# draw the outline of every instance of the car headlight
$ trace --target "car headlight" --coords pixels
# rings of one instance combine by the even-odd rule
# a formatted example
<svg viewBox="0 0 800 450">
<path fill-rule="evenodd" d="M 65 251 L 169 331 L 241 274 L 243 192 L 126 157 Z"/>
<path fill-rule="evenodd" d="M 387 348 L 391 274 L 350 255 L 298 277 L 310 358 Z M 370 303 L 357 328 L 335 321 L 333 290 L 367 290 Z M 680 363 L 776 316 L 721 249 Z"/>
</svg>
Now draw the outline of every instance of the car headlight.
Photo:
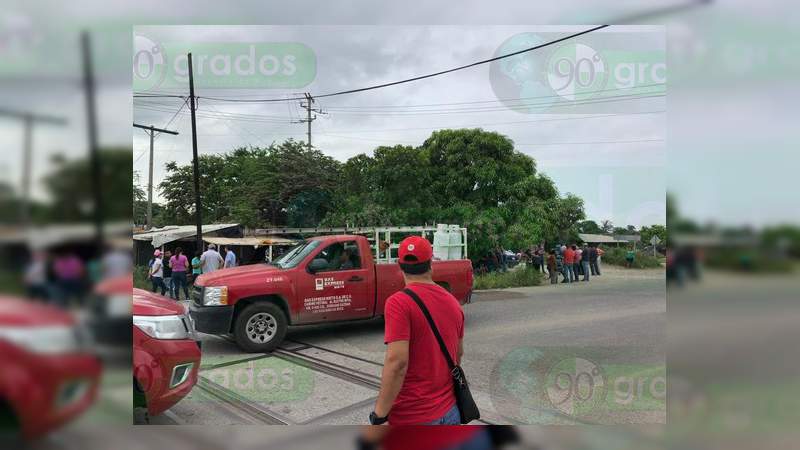
<svg viewBox="0 0 800 450">
<path fill-rule="evenodd" d="M 191 333 L 190 324 L 186 322 L 183 316 L 173 315 L 168 315 L 164 316 L 133 316 L 133 325 L 137 327 L 146 334 L 155 339 L 173 340 L 182 339 L 188 339 Z"/>
<path fill-rule="evenodd" d="M 77 352 L 83 350 L 81 335 L 75 327 L 64 325 L 56 325 L 52 326 L 12 327 L 0 326 L 0 339 L 6 340 L 17 346 L 36 353 L 51 354 L 59 354 Z"/>
<path fill-rule="evenodd" d="M 228 294 L 226 286 L 218 286 L 216 287 L 205 287 L 203 290 L 203 304 L 206 306 L 220 306 L 228 304 Z"/>
</svg>

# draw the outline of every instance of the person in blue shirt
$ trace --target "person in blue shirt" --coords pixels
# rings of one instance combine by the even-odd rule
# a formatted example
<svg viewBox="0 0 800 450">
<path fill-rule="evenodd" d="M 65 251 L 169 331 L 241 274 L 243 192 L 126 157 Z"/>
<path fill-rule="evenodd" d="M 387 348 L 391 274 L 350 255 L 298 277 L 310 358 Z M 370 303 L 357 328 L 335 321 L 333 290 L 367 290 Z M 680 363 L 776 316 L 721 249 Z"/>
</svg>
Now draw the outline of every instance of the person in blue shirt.
<svg viewBox="0 0 800 450">
<path fill-rule="evenodd" d="M 225 250 L 224 268 L 236 267 L 237 263 L 236 256 L 229 246 L 222 247 Z"/>
</svg>

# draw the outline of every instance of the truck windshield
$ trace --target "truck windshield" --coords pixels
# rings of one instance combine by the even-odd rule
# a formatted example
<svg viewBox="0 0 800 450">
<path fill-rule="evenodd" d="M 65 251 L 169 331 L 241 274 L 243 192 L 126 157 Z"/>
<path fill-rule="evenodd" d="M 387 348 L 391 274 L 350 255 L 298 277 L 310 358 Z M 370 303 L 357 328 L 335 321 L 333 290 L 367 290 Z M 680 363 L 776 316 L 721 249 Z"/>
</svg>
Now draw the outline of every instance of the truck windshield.
<svg viewBox="0 0 800 450">
<path fill-rule="evenodd" d="M 309 254 L 320 245 L 320 241 L 316 240 L 311 240 L 292 248 L 285 254 L 273 261 L 272 264 L 283 269 L 294 268 Z"/>
</svg>

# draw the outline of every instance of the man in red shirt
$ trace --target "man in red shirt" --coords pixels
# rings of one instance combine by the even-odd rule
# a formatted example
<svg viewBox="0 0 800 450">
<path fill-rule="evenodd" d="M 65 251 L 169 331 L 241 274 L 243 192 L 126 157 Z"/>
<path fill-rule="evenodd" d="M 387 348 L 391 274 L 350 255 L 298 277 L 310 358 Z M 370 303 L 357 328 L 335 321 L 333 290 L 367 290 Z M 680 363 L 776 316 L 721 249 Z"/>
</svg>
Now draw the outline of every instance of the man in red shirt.
<svg viewBox="0 0 800 450">
<path fill-rule="evenodd" d="M 577 281 L 577 276 L 574 271 L 575 255 L 575 250 L 573 250 L 572 246 L 568 245 L 564 251 L 563 254 L 564 259 L 563 262 L 565 269 L 565 282 L 570 282 Z"/>
<path fill-rule="evenodd" d="M 419 307 L 408 295 L 400 291 L 388 298 L 385 307 L 385 341 L 387 347 L 380 391 L 374 410 L 370 417 L 370 424 L 377 425 L 389 422 L 393 425 L 410 425 L 431 424 L 460 425 L 460 414 L 456 405 L 453 382 L 447 362 L 427 321 Z M 431 265 L 433 251 L 430 243 L 422 237 L 412 236 L 402 241 L 399 247 L 399 264 L 404 275 L 406 286 L 417 294 L 429 311 L 443 339 L 453 361 L 458 365 L 463 353 L 464 315 L 459 303 L 452 295 L 432 280 Z"/>
</svg>

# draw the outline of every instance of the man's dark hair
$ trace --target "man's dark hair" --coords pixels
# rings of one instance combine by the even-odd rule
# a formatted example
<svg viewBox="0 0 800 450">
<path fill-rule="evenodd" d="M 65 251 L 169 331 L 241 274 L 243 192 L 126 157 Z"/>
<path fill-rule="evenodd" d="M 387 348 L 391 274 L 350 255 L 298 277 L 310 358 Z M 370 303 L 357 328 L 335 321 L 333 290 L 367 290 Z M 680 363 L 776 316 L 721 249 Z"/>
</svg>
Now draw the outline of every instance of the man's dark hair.
<svg viewBox="0 0 800 450">
<path fill-rule="evenodd" d="M 427 261 L 422 263 L 399 263 L 401 269 L 404 273 L 412 275 L 420 275 L 428 272 L 431 268 L 431 261 Z M 415 261 L 416 257 L 412 255 L 407 255 L 404 260 L 411 261 Z"/>
</svg>

